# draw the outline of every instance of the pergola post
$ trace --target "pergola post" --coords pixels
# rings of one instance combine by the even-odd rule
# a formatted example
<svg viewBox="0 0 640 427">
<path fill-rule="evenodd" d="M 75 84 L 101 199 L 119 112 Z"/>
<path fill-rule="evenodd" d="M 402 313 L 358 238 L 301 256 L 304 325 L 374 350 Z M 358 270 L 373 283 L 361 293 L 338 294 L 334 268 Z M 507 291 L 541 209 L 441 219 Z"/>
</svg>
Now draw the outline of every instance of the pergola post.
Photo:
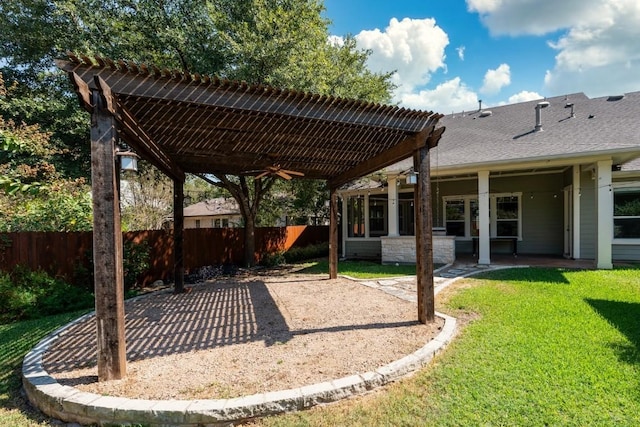
<svg viewBox="0 0 640 427">
<path fill-rule="evenodd" d="M 183 248 L 184 234 L 184 209 L 183 211 L 184 196 L 183 181 L 175 179 L 173 180 L 174 190 L 174 263 L 174 293 L 182 293 L 185 291 L 184 284 L 184 252 Z"/>
<path fill-rule="evenodd" d="M 429 147 L 425 146 L 414 152 L 414 171 L 418 173 L 417 187 L 414 194 L 415 216 L 416 256 L 418 319 L 420 323 L 432 323 L 435 319 L 435 303 L 433 273 L 432 221 Z"/>
<path fill-rule="evenodd" d="M 99 91 L 95 90 L 91 93 L 93 108 L 91 126 L 91 141 L 93 220 L 93 245 L 95 292 L 95 303 L 97 327 L 97 360 L 99 381 L 121 379 L 126 376 L 123 264 L 122 235 L 120 217 L 115 156 L 117 133 L 115 117 L 108 111 L 106 103 Z"/>
<path fill-rule="evenodd" d="M 337 189 L 334 187 L 330 187 L 330 210 L 329 241 L 329 271 L 330 279 L 336 279 L 338 271 L 338 202 Z"/>
</svg>

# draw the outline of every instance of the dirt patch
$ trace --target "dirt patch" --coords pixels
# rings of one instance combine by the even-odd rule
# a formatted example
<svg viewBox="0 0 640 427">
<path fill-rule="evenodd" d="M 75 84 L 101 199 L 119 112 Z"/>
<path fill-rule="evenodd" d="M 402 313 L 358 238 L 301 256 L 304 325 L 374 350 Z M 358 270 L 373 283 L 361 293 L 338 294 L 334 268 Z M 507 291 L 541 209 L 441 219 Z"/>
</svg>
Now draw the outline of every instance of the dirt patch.
<svg viewBox="0 0 640 427">
<path fill-rule="evenodd" d="M 298 387 L 373 370 L 417 350 L 439 333 L 443 323 L 440 319 L 430 325 L 418 324 L 416 305 L 346 279 L 328 280 L 323 275 L 271 274 L 246 274 L 241 277 L 219 279 L 194 286 L 189 294 L 174 295 L 167 289 L 126 304 L 127 379 L 105 382 L 97 382 L 95 323 L 93 318 L 68 330 L 45 355 L 45 369 L 62 384 L 98 394 L 145 399 L 201 399 L 226 398 Z"/>
</svg>

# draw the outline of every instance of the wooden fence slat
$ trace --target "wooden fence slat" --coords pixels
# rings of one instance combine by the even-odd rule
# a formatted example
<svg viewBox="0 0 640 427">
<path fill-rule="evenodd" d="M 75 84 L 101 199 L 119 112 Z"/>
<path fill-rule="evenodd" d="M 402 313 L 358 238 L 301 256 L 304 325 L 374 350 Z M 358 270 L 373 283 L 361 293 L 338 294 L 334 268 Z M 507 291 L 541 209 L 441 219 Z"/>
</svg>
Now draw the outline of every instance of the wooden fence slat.
<svg viewBox="0 0 640 427">
<path fill-rule="evenodd" d="M 93 238 L 91 232 L 21 232 L 17 233 L 0 233 L 0 270 L 10 271 L 17 265 L 23 265 L 32 270 L 42 269 L 52 275 L 73 283 L 77 278 L 77 270 L 80 265 L 89 270 Z M 229 263 L 239 265 L 243 260 L 244 228 L 203 228 L 201 229 L 186 229 L 184 235 L 184 266 L 187 273 L 201 266 Z M 137 243 L 147 242 L 150 249 L 149 270 L 137 278 L 144 286 L 158 279 L 169 281 L 173 279 L 173 237 L 171 231 L 159 230 L 123 232 L 123 241 Z M 263 253 L 288 250 L 293 247 L 301 247 L 316 243 L 328 241 L 328 226 L 289 226 L 289 227 L 256 228 L 256 252 Z"/>
</svg>

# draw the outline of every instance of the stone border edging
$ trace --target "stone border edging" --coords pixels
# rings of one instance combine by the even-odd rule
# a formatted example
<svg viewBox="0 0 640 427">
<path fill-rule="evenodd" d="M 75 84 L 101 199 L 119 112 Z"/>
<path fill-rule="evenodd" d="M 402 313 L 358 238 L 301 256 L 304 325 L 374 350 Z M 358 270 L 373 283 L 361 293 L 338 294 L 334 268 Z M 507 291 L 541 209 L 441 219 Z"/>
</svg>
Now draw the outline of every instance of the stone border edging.
<svg viewBox="0 0 640 427">
<path fill-rule="evenodd" d="M 230 399 L 188 400 L 150 400 L 105 396 L 81 391 L 73 387 L 61 385 L 44 370 L 43 355 L 48 349 L 67 329 L 93 315 L 88 313 L 51 333 L 38 343 L 24 358 L 22 370 L 23 387 L 30 402 L 48 416 L 68 422 L 75 422 L 83 424 L 132 424 L 139 423 L 152 426 L 170 425 L 175 426 L 206 426 L 227 425 L 231 422 L 309 408 L 314 405 L 332 402 L 371 390 L 413 373 L 430 362 L 436 354 L 444 349 L 454 337 L 456 330 L 456 318 L 440 313 L 435 314 L 445 320 L 441 333 L 414 353 L 383 366 L 373 371 L 297 388 L 244 396 Z"/>
</svg>

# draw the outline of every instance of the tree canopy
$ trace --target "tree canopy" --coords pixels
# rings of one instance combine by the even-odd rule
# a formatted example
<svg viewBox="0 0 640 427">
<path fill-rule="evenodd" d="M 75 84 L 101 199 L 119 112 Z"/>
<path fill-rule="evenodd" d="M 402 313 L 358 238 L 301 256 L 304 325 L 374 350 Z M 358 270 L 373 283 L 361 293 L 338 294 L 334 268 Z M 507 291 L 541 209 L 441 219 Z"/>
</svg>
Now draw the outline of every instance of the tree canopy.
<svg viewBox="0 0 640 427">
<path fill-rule="evenodd" d="M 79 108 L 68 84 L 54 68 L 53 60 L 69 51 L 118 59 L 124 59 L 232 79 L 373 102 L 388 102 L 393 85 L 389 73 L 372 73 L 365 65 L 370 52 L 358 49 L 353 38 L 347 37 L 340 42 L 331 42 L 328 20 L 323 17 L 324 6 L 322 0 L 15 0 L 0 3 L 0 66 L 7 81 L 16 82 L 18 88 L 5 106 L 0 105 L 0 115 L 20 123 L 39 124 L 43 130 L 51 133 L 51 141 L 60 151 L 54 159 L 57 168 L 68 177 L 84 176 L 88 178 L 88 121 Z M 256 180 L 250 177 L 216 176 L 211 183 L 227 190 L 239 203 L 247 229 L 254 228 L 260 203 L 268 196 L 274 177 Z M 327 197 L 319 192 L 320 185 L 308 185 L 301 193 L 311 206 L 323 204 Z M 309 190 L 314 190 L 322 201 L 314 200 Z M 296 206 L 301 213 L 305 207 Z"/>
</svg>

